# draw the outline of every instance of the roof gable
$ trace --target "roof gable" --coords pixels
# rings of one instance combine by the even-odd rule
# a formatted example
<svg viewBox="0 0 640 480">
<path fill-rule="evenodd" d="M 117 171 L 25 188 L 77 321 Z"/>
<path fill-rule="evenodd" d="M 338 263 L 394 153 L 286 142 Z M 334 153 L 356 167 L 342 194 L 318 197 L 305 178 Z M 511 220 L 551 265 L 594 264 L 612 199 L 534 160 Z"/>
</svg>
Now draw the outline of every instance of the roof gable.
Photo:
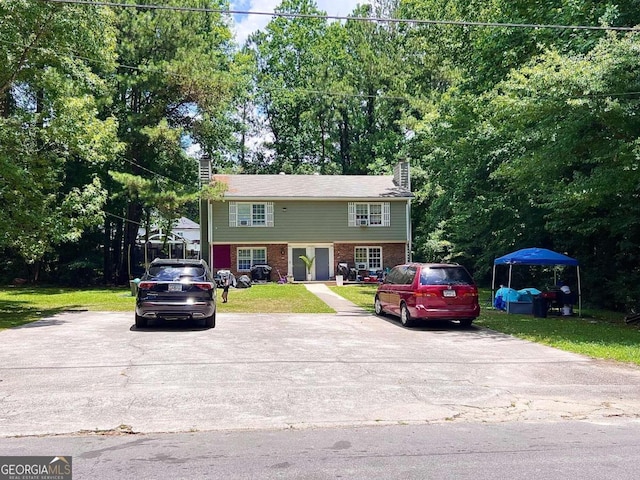
<svg viewBox="0 0 640 480">
<path fill-rule="evenodd" d="M 174 225 L 174 229 L 180 229 L 178 230 L 189 229 L 200 229 L 199 224 L 185 217 L 181 217 L 175 221 Z"/>
</svg>

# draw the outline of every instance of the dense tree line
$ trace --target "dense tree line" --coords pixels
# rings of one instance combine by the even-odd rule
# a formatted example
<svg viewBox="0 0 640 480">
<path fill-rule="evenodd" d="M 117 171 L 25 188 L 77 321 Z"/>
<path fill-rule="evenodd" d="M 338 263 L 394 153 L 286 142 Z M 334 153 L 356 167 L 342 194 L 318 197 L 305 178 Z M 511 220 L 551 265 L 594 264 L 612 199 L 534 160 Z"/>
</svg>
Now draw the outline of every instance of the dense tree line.
<svg viewBox="0 0 640 480">
<path fill-rule="evenodd" d="M 208 8 L 206 12 L 64 4 L 30 0 L 8 0 L 0 4 L 0 197 L 6 211 L 0 219 L 0 245 L 10 262 L 4 266 L 4 277 L 28 275 L 62 282 L 66 275 L 81 279 L 80 271 L 109 283 L 127 281 L 127 255 L 140 225 L 171 220 L 191 210 L 198 195 L 197 162 L 186 154 L 187 144 L 198 144 L 218 171 L 270 173 L 387 174 L 399 159 L 411 161 L 415 259 L 456 261 L 467 265 L 482 282 L 489 280 L 493 258 L 518 248 L 541 246 L 566 253 L 581 260 L 586 297 L 601 305 L 622 307 L 640 298 L 640 201 L 640 31 L 570 28 L 556 26 L 633 27 L 640 24 L 640 1 L 540 0 L 378 0 L 357 8 L 346 22 L 327 21 L 313 0 L 283 0 L 265 30 L 254 33 L 244 45 L 234 44 L 223 0 L 170 0 L 162 4 Z"/>
<path fill-rule="evenodd" d="M 129 275 L 129 256 L 140 226 L 156 223 L 170 224 L 198 199 L 197 162 L 185 154 L 185 138 L 215 146 L 232 129 L 228 115 L 238 93 L 236 77 L 242 75 L 242 60 L 234 61 L 232 34 L 221 14 L 212 12 L 224 6 L 224 1 L 165 1 L 164 5 L 208 7 L 212 13 L 194 14 L 183 11 L 136 8 L 110 8 L 29 0 L 10 0 L 0 3 L 0 40 L 4 57 L 0 63 L 0 198 L 7 209 L 2 219 L 0 244 L 10 261 L 5 276 L 19 275 L 22 263 L 28 267 L 30 279 L 37 280 L 42 266 L 48 280 L 100 281 L 125 283 Z"/>
</svg>

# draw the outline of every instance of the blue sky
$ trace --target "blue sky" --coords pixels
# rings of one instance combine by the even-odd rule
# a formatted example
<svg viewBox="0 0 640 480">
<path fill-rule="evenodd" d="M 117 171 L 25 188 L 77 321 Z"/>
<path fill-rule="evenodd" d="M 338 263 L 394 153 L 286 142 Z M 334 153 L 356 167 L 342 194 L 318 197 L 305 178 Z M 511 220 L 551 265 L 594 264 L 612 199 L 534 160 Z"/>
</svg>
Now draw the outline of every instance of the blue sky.
<svg viewBox="0 0 640 480">
<path fill-rule="evenodd" d="M 266 15 L 242 15 L 235 18 L 235 26 L 236 40 L 241 45 L 251 33 L 264 27 L 270 21 L 271 17 Z M 345 16 L 351 13 L 358 4 L 368 4 L 369 0 L 316 0 L 316 4 L 320 10 L 325 11 L 328 15 L 337 16 Z M 277 6 L 281 4 L 281 0 L 231 0 L 231 9 L 235 10 L 265 12 L 273 12 Z"/>
</svg>

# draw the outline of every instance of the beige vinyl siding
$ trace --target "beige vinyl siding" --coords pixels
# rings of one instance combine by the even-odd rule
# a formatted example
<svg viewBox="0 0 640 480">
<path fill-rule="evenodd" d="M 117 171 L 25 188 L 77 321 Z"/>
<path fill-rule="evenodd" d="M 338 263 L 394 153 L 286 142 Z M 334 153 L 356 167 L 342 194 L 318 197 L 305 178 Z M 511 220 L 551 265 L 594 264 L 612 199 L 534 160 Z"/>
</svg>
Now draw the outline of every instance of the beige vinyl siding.
<svg viewBox="0 0 640 480">
<path fill-rule="evenodd" d="M 214 202 L 212 210 L 212 222 L 210 239 L 212 243 L 263 242 L 268 243 L 277 242 L 300 243 L 311 242 L 315 243 L 328 242 L 365 242 L 369 245 L 379 242 L 405 242 L 407 229 L 406 220 L 406 211 L 407 201 L 389 201 L 390 226 L 349 227 L 348 201 L 275 201 L 273 209 L 274 226 L 269 228 L 261 227 L 229 227 L 229 202 Z"/>
</svg>

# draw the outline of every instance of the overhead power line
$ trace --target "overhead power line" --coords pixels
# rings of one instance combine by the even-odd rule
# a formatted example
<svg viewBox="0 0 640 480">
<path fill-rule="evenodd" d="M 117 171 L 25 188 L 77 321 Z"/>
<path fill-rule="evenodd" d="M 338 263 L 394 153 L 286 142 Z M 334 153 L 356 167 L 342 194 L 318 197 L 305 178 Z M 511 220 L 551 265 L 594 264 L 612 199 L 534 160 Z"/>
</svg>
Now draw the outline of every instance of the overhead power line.
<svg viewBox="0 0 640 480">
<path fill-rule="evenodd" d="M 187 189 L 193 188 L 193 186 L 190 186 L 159 173 L 154 171 L 139 164 L 131 160 L 124 158 L 123 160 L 132 165 L 155 176 L 163 178 L 175 184 L 183 187 Z"/>
<path fill-rule="evenodd" d="M 119 219 L 124 221 L 130 223 L 141 226 L 143 226 L 143 224 L 127 218 L 108 212 L 104 211 L 105 215 Z"/>
<path fill-rule="evenodd" d="M 188 7 L 152 4 L 139 4 L 95 1 L 85 0 L 40 0 L 51 3 L 80 4 L 84 5 L 142 9 L 151 10 L 162 10 L 186 12 L 226 14 L 233 15 L 251 15 L 290 18 L 300 18 L 330 20 L 341 20 L 386 23 L 425 25 L 446 25 L 476 27 L 517 28 L 546 29 L 579 30 L 640 32 L 640 28 L 634 27 L 600 26 L 586 25 L 573 25 L 496 22 L 484 22 L 457 20 L 403 19 L 376 17 L 365 17 L 310 14 L 286 12 L 265 12 L 242 10 L 220 9 L 201 7 Z"/>
</svg>

